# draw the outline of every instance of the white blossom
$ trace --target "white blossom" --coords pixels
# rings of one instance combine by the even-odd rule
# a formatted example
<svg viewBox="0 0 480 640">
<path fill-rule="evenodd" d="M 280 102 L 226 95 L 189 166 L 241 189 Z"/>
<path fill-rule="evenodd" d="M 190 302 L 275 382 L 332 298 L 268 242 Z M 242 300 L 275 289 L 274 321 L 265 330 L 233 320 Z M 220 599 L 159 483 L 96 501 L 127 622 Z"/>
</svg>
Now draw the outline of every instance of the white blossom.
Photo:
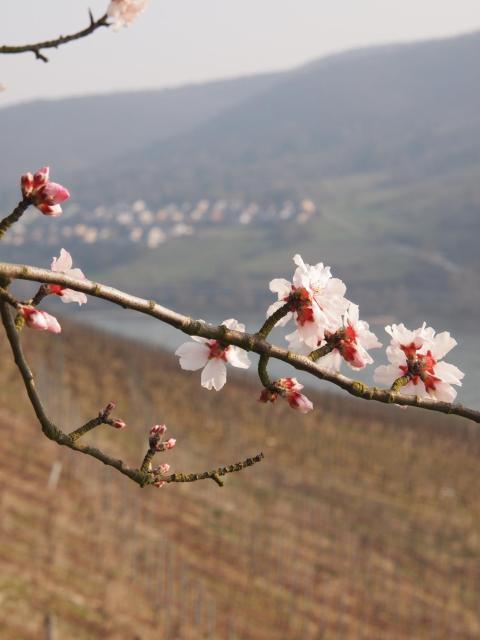
<svg viewBox="0 0 480 640">
<path fill-rule="evenodd" d="M 205 388 L 219 390 L 225 385 L 227 373 L 226 362 L 235 367 L 246 369 L 251 363 L 246 352 L 238 347 L 230 345 L 222 345 L 219 341 L 192 336 L 193 342 L 187 342 L 183 344 L 176 350 L 175 355 L 179 356 L 181 369 L 195 371 L 202 368 L 201 385 Z M 233 319 L 228 319 L 220 323 L 229 329 L 244 332 L 246 326 Z"/>
<path fill-rule="evenodd" d="M 81 270 L 77 268 L 72 268 L 73 263 L 72 258 L 69 252 L 62 248 L 58 258 L 53 258 L 51 265 L 51 269 L 53 272 L 62 273 L 70 277 L 82 280 L 86 280 L 85 276 Z M 81 305 L 87 302 L 87 297 L 84 293 L 63 287 L 60 285 L 49 285 L 49 291 L 59 296 L 64 303 L 76 302 Z"/>
<path fill-rule="evenodd" d="M 392 339 L 386 353 L 390 364 L 377 367 L 374 373 L 375 382 L 387 386 L 391 386 L 395 380 L 404 376 L 409 378 L 409 382 L 400 388 L 401 393 L 433 398 L 442 401 L 451 402 L 455 399 L 457 392 L 452 385 L 461 386 L 464 373 L 454 365 L 442 361 L 443 357 L 458 343 L 446 331 L 438 334 L 424 323 L 421 327 L 413 331 L 406 328 L 403 324 L 387 326 L 385 329 Z"/>
</svg>

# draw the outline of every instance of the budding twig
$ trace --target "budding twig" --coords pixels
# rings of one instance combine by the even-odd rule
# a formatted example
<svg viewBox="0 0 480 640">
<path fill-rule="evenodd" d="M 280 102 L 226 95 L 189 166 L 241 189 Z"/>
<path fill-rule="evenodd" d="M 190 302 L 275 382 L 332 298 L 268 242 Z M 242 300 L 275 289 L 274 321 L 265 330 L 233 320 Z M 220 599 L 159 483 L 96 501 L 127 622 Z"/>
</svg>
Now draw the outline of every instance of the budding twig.
<svg viewBox="0 0 480 640">
<path fill-rule="evenodd" d="M 96 20 L 93 17 L 91 11 L 89 11 L 90 22 L 89 26 L 79 31 L 69 35 L 64 36 L 60 36 L 54 39 L 23 45 L 6 45 L 0 46 L 0 54 L 18 54 L 28 52 L 32 52 L 36 58 L 45 62 L 49 61 L 47 57 L 42 53 L 42 49 L 57 48 L 65 44 L 85 37 L 91 34 L 98 29 L 102 27 L 109 27 L 108 14 L 106 13 Z"/>
<path fill-rule="evenodd" d="M 20 341 L 8 303 L 0 297 L 0 314 L 14 358 L 15 363 L 21 375 L 28 396 L 45 436 L 60 445 L 92 457 L 106 465 L 114 468 L 122 474 L 128 477 L 141 487 L 155 484 L 156 477 L 145 469 L 143 462 L 141 468 L 133 468 L 129 466 L 120 459 L 110 456 L 101 450 L 95 447 L 79 443 L 78 439 L 83 435 L 100 424 L 110 424 L 116 428 L 121 428 L 126 425 L 122 421 L 110 417 L 110 413 L 114 407 L 113 403 L 109 403 L 99 415 L 81 427 L 69 434 L 64 432 L 50 420 L 37 391 L 33 373 L 23 352 Z M 264 454 L 260 454 L 243 462 L 220 468 L 214 471 L 197 474 L 176 474 L 162 478 L 166 483 L 177 482 L 190 482 L 195 480 L 212 479 L 214 474 L 221 476 L 234 471 L 239 471 L 257 462 L 262 458 Z M 157 450 L 172 448 L 167 443 L 162 444 Z"/>
<path fill-rule="evenodd" d="M 126 426 L 124 422 L 121 420 L 110 417 L 110 413 L 115 407 L 115 403 L 110 402 L 97 416 L 86 423 L 82 426 L 68 434 L 70 438 L 74 442 L 84 435 L 98 426 L 103 425 L 109 425 L 114 427 L 120 429 Z"/>
</svg>

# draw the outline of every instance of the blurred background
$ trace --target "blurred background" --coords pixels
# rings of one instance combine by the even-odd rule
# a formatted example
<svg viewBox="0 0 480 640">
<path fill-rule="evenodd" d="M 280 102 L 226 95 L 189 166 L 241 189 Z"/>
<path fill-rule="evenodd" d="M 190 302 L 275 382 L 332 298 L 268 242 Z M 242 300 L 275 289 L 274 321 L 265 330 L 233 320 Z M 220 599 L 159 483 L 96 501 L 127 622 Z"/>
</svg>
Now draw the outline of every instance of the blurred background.
<svg viewBox="0 0 480 640">
<path fill-rule="evenodd" d="M 480 12 L 476 1 L 341 1 L 229 2 L 184 0 L 173 4 L 154 2 L 128 30 L 100 30 L 87 39 L 48 52 L 48 65 L 28 54 L 0 57 L 0 134 L 0 218 L 8 214 L 19 199 L 19 174 L 50 164 L 52 179 L 69 187 L 72 197 L 57 220 L 30 211 L 2 241 L 0 260 L 44 265 L 64 246 L 87 276 L 215 323 L 233 315 L 255 332 L 273 298 L 267 284 L 274 277 L 291 277 L 295 252 L 311 263 L 323 261 L 348 285 L 348 294 L 384 343 L 383 325 L 400 321 L 413 328 L 425 320 L 439 331 L 449 330 L 459 343 L 448 359 L 467 373 L 458 400 L 480 408 L 479 272 L 480 186 Z M 229 480 L 223 489 L 203 483 L 142 492 L 110 471 L 43 441 L 9 360 L 5 337 L 0 338 L 0 422 L 8 435 L 0 440 L 0 630 L 4 638 L 154 638 L 164 639 L 475 638 L 480 637 L 480 495 L 476 471 L 480 439 L 476 428 L 463 421 L 353 401 L 311 380 L 316 412 L 300 418 L 286 407 L 257 405 L 258 384 L 253 375 L 234 376 L 220 395 L 201 390 L 197 374 L 180 373 L 173 351 L 185 339 L 156 322 L 94 301 L 74 313 L 53 299 L 45 306 L 56 314 L 70 312 L 62 338 L 26 337 L 50 412 L 59 423 L 76 427 L 112 398 L 129 424 L 128 434 L 93 433 L 91 438 L 138 463 L 149 426 L 166 421 L 179 446 L 171 456 L 174 471 L 201 471 L 264 451 L 267 460 Z M 0 9 L 0 44 L 33 42 L 76 30 L 88 24 L 87 5 L 27 0 Z M 96 17 L 105 12 L 106 1 L 89 3 Z"/>
</svg>

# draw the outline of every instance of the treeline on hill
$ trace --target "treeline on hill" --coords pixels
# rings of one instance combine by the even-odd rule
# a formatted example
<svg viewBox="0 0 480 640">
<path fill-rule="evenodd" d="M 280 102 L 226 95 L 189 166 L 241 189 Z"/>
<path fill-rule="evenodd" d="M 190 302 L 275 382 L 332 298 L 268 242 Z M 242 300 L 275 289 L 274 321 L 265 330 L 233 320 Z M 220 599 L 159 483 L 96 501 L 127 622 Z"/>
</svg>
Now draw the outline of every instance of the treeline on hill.
<svg viewBox="0 0 480 640">
<path fill-rule="evenodd" d="M 100 463 L 62 449 L 42 437 L 10 358 L 4 336 L 0 340 L 0 540 L 0 636 L 6 640 L 37 639 L 47 615 L 61 637 L 182 640 L 221 638 L 252 640 L 340 638 L 453 638 L 473 640 L 479 637 L 480 549 L 480 494 L 478 481 L 479 429 L 466 422 L 423 412 L 375 405 L 327 393 L 311 394 L 317 411 L 302 417 L 280 403 L 270 406 L 257 403 L 258 385 L 250 379 L 232 376 L 221 394 L 201 390 L 197 374 L 181 372 L 174 356 L 64 322 L 64 334 L 58 338 L 25 331 L 26 345 L 50 414 L 67 429 L 77 427 L 113 398 L 118 402 L 117 414 L 128 422 L 128 429 L 117 433 L 104 426 L 87 437 L 136 465 L 145 451 L 147 430 L 154 424 L 165 421 L 178 446 L 167 456 L 173 471 L 200 471 L 265 451 L 265 461 L 250 470 L 229 477 L 224 488 L 204 483 L 142 490 Z"/>
</svg>

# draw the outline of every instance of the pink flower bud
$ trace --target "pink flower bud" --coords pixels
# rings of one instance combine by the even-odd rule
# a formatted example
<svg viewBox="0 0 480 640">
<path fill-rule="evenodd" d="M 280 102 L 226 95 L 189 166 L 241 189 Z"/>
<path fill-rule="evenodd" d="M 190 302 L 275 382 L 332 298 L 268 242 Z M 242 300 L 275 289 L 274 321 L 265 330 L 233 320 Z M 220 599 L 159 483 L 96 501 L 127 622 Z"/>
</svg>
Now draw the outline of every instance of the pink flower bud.
<svg viewBox="0 0 480 640">
<path fill-rule="evenodd" d="M 166 449 L 172 449 L 176 444 L 176 439 L 174 438 L 170 438 L 170 439 L 166 441 L 164 445 Z"/>
<path fill-rule="evenodd" d="M 61 333 L 61 327 L 55 317 L 44 311 L 39 310 L 31 306 L 20 306 L 20 312 L 23 316 L 28 327 L 38 330 L 46 331 L 54 333 Z"/>
<path fill-rule="evenodd" d="M 156 488 L 161 488 L 167 484 L 166 482 L 161 480 L 157 480 L 157 481 L 153 483 Z"/>
<path fill-rule="evenodd" d="M 49 182 L 42 187 L 37 191 L 33 192 L 32 196 L 35 206 L 45 215 L 55 217 L 61 214 L 62 210 L 59 204 L 70 197 L 69 191 L 57 183 Z"/>
<path fill-rule="evenodd" d="M 112 421 L 111 425 L 115 428 L 119 430 L 123 429 L 126 427 L 126 423 L 122 420 L 120 419 L 116 419 Z"/>
<path fill-rule="evenodd" d="M 69 191 L 61 185 L 57 183 L 52 182 L 48 182 L 37 191 L 37 197 L 42 202 L 48 205 L 55 205 L 65 201 L 70 197 Z M 35 181 L 35 175 L 34 178 Z"/>
<path fill-rule="evenodd" d="M 49 167 L 43 167 L 34 174 L 28 173 L 21 176 L 21 187 L 23 196 L 31 198 L 35 206 L 45 215 L 56 217 L 62 213 L 60 203 L 66 200 L 70 197 L 69 191 L 61 185 L 53 182 L 49 182 Z"/>
<path fill-rule="evenodd" d="M 105 406 L 104 413 L 108 414 L 116 408 L 116 403 L 112 401 Z"/>
<path fill-rule="evenodd" d="M 31 173 L 27 173 L 21 176 L 21 187 L 22 195 L 25 197 L 29 197 L 31 194 L 33 190 L 33 176 Z"/>
<path fill-rule="evenodd" d="M 290 406 L 295 409 L 299 411 L 300 413 L 305 414 L 313 410 L 313 405 L 311 401 L 304 395 L 300 393 L 295 391 L 295 392 L 288 394 L 286 398 Z"/>
<path fill-rule="evenodd" d="M 150 436 L 160 436 L 166 433 L 167 428 L 165 424 L 161 424 L 163 425 L 157 425 L 153 426 L 150 430 Z"/>
<path fill-rule="evenodd" d="M 169 474 L 168 473 L 170 469 L 170 465 L 167 463 L 163 464 L 162 463 L 159 467 L 159 472 L 163 475 Z"/>
<path fill-rule="evenodd" d="M 49 169 L 48 165 L 38 170 L 33 176 L 33 190 L 36 191 L 47 184 L 49 179 Z"/>
</svg>

